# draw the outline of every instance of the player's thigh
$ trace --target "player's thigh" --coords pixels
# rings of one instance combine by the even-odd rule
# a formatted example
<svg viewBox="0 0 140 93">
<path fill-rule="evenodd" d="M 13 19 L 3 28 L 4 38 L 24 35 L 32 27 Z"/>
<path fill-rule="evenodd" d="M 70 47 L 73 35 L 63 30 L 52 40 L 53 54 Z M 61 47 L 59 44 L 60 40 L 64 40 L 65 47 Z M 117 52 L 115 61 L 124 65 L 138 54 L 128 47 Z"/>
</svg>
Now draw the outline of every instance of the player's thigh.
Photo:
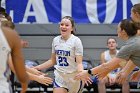
<svg viewBox="0 0 140 93">
<path fill-rule="evenodd" d="M 57 88 L 55 88 L 53 89 L 53 93 L 68 93 L 67 89 L 59 87 Z"/>
<path fill-rule="evenodd" d="M 76 82 L 71 82 L 69 85 L 69 92 L 67 93 L 82 93 L 82 91 L 84 87 L 84 82 L 80 81 L 74 81 Z"/>
</svg>

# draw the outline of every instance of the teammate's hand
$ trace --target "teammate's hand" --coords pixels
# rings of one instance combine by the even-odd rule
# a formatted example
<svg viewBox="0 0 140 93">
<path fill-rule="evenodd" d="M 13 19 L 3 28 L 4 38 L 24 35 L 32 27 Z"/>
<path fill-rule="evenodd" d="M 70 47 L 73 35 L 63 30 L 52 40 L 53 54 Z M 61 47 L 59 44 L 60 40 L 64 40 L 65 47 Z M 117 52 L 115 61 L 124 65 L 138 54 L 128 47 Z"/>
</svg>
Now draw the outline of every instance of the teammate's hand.
<svg viewBox="0 0 140 93">
<path fill-rule="evenodd" d="M 52 84 L 53 81 L 54 80 L 49 77 L 46 76 L 48 75 L 42 75 L 38 76 L 39 77 L 35 80 L 38 82 L 47 86 L 50 84 Z"/>
<path fill-rule="evenodd" d="M 74 79 L 77 80 L 84 80 L 88 79 L 90 75 L 89 75 L 87 70 L 83 70 L 83 71 L 77 74 Z"/>
<path fill-rule="evenodd" d="M 128 73 L 123 72 L 125 71 L 122 71 L 118 72 L 118 73 L 116 77 L 116 82 L 120 84 L 123 84 L 128 78 Z"/>
<path fill-rule="evenodd" d="M 109 80 L 109 84 L 111 85 L 115 84 L 116 80 L 116 74 L 111 74 L 108 76 Z"/>
<path fill-rule="evenodd" d="M 87 70 L 83 70 L 83 71 L 77 74 L 74 78 L 76 80 L 82 80 L 87 86 L 92 83 L 92 81 L 90 77 L 90 75 L 89 75 Z"/>
<path fill-rule="evenodd" d="M 38 75 L 44 75 L 44 73 L 40 71 L 36 70 L 38 69 L 32 68 L 27 67 L 27 71 L 33 74 Z"/>
</svg>

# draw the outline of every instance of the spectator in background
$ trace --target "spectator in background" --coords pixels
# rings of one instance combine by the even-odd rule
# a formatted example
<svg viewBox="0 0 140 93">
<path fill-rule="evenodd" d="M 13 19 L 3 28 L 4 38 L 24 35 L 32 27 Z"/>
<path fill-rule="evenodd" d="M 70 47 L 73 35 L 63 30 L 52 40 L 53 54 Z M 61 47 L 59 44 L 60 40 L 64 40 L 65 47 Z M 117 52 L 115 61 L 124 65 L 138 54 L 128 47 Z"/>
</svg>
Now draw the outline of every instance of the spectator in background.
<svg viewBox="0 0 140 93">
<path fill-rule="evenodd" d="M 117 50 L 117 40 L 115 38 L 111 37 L 107 39 L 107 46 L 109 50 L 107 50 L 102 53 L 101 54 L 101 64 L 108 62 L 110 61 L 108 60 L 111 60 L 114 56 L 115 58 L 116 54 L 120 51 Z M 106 93 L 106 87 L 104 86 L 110 86 L 118 83 L 116 81 L 116 76 L 118 72 L 119 72 L 121 68 L 117 68 L 119 69 L 116 69 L 110 72 L 107 76 L 100 80 L 99 79 L 98 86 L 99 93 Z M 129 93 L 129 84 L 127 81 L 123 83 L 122 86 L 122 93 Z"/>
</svg>

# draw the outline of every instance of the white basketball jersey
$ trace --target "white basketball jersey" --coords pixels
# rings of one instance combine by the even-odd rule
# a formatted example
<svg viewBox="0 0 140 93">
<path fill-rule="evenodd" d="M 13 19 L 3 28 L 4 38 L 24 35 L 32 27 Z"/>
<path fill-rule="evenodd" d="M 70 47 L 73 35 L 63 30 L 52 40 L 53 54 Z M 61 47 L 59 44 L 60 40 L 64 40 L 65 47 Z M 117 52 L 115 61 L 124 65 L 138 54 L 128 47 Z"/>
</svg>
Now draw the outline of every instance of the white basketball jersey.
<svg viewBox="0 0 140 93">
<path fill-rule="evenodd" d="M 83 48 L 81 40 L 77 37 L 72 34 L 69 39 L 65 41 L 65 40 L 60 36 L 55 37 L 52 44 L 52 53 L 55 53 L 56 55 L 56 61 L 57 65 L 55 65 L 55 67 L 58 71 L 66 73 L 71 73 L 77 71 L 76 55 L 82 55 L 83 57 Z"/>
<path fill-rule="evenodd" d="M 112 59 L 110 54 L 109 51 L 110 50 L 107 50 L 103 53 L 105 53 L 105 61 L 107 62 Z M 119 52 L 118 49 L 116 54 Z"/>
<path fill-rule="evenodd" d="M 107 50 L 104 52 L 105 56 L 105 61 L 107 62 L 112 59 L 110 54 L 109 51 L 110 50 Z M 120 68 L 114 70 L 110 73 L 115 73 L 121 70 L 120 69 Z M 117 53 L 120 51 L 117 50 L 116 56 L 117 54 Z"/>
<path fill-rule="evenodd" d="M 11 50 L 5 37 L 2 31 L 1 26 L 0 28 L 0 89 L 1 87 L 4 91 L 4 89 L 7 90 L 5 89 L 9 90 L 8 78 L 9 74 L 9 69 L 7 61 L 8 61 L 8 56 Z M 2 93 L 8 93 L 6 91 Z M 2 91 L 1 89 L 0 91 Z"/>
</svg>

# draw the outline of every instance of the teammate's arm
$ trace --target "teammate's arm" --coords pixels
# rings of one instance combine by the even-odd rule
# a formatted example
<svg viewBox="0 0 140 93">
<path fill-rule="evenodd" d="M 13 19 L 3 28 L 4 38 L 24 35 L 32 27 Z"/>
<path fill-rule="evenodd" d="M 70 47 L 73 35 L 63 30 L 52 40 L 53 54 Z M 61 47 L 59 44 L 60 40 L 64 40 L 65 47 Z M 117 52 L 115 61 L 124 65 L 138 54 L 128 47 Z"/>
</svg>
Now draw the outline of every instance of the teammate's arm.
<svg viewBox="0 0 140 93">
<path fill-rule="evenodd" d="M 6 28 L 4 26 L 3 31 L 4 29 L 4 33 L 6 37 L 10 47 L 11 47 L 11 56 L 13 61 L 13 65 L 15 69 L 15 71 L 19 81 L 20 81 L 22 85 L 22 90 L 23 88 L 22 92 L 24 93 L 26 91 L 28 79 L 28 76 L 25 69 L 24 61 L 22 51 L 21 49 L 23 48 L 21 48 L 20 39 L 16 31 L 10 30 L 12 29 Z"/>
<path fill-rule="evenodd" d="M 126 80 L 129 75 L 136 66 L 131 60 L 129 60 L 125 67 L 117 74 L 117 79 L 116 80 L 118 83 L 123 84 Z"/>
<path fill-rule="evenodd" d="M 20 39 L 18 35 L 16 33 L 15 36 L 13 38 L 12 42 L 14 43 L 12 49 L 11 54 L 13 62 L 13 63 L 15 70 L 15 71 L 18 76 L 20 81 L 22 82 L 26 82 L 27 81 L 26 77 L 27 79 L 27 75 L 25 67 L 24 60 L 22 52 L 22 48 L 20 43 Z"/>
<path fill-rule="evenodd" d="M 50 58 L 49 60 L 48 60 L 41 64 L 34 67 L 32 67 L 38 70 L 41 70 L 51 67 L 56 63 L 54 61 L 54 64 Z"/>
<path fill-rule="evenodd" d="M 108 62 L 102 64 L 98 66 L 91 69 L 91 74 L 96 75 L 97 75 L 99 79 L 101 79 L 105 77 L 109 72 L 121 66 L 119 64 L 122 60 L 122 59 L 114 57 L 113 59 L 112 59 Z M 78 74 L 78 75 L 74 78 L 78 80 L 81 79 L 87 79 L 89 76 L 89 72 L 86 70 Z"/>
<path fill-rule="evenodd" d="M 82 61 L 83 57 L 81 55 L 77 55 L 76 57 L 77 67 L 78 72 L 84 71 L 83 70 L 83 66 Z"/>
</svg>

